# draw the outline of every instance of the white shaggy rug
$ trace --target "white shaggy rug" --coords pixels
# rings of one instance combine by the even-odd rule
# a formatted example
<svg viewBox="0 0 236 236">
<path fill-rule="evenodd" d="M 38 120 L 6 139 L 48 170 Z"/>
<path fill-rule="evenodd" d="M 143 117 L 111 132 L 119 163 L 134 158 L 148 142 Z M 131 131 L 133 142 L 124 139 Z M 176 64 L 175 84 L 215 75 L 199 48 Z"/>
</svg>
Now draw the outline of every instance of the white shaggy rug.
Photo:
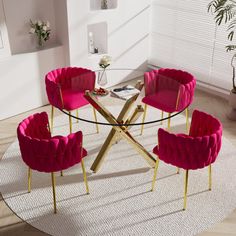
<svg viewBox="0 0 236 236">
<path fill-rule="evenodd" d="M 73 130 L 81 129 L 84 134 L 84 145 L 89 154 L 85 159 L 90 191 L 90 195 L 85 195 L 85 188 L 80 164 L 65 171 L 62 178 L 58 172 L 56 179 L 57 214 L 53 214 L 53 201 L 50 174 L 33 171 L 32 176 L 32 192 L 27 194 L 27 168 L 21 158 L 17 141 L 14 142 L 6 152 L 0 164 L 0 190 L 6 203 L 22 219 L 40 230 L 52 235 L 65 235 L 69 236 L 80 235 L 86 236 L 115 235 L 119 236 L 124 235 L 169 235 L 187 236 L 194 235 L 207 229 L 225 218 L 236 206 L 236 160 L 235 156 L 236 148 L 224 138 L 222 148 L 217 160 L 213 167 L 213 191 L 208 191 L 208 168 L 196 171 L 190 171 L 188 195 L 187 210 L 182 212 L 183 202 L 184 174 L 182 170 L 180 175 L 176 175 L 176 168 L 160 162 L 155 192 L 150 192 L 153 170 L 149 168 L 145 160 L 125 141 L 121 141 L 117 144 L 112 146 L 101 169 L 96 173 L 90 172 L 90 167 L 94 160 L 110 129 L 110 126 L 100 126 L 100 133 L 96 135 L 96 130 L 94 125 L 82 122 L 74 123 Z M 145 127 L 143 136 L 139 135 L 140 127 L 132 127 L 132 133 L 150 152 L 157 143 L 157 130 L 161 124 L 153 124 Z M 69 133 L 68 124 L 68 117 L 63 114 L 55 119 L 55 134 L 65 134 Z M 172 119 L 173 130 L 184 131 L 185 127 L 185 119 L 182 114 Z M 86 118 L 93 117 L 91 107 L 86 107 L 80 111 L 81 117 Z M 156 119 L 161 116 L 158 111 L 149 109 L 147 115 L 147 120 Z M 118 114 L 121 106 L 108 107 L 113 113 Z M 99 116 L 100 122 L 104 120 Z"/>
</svg>

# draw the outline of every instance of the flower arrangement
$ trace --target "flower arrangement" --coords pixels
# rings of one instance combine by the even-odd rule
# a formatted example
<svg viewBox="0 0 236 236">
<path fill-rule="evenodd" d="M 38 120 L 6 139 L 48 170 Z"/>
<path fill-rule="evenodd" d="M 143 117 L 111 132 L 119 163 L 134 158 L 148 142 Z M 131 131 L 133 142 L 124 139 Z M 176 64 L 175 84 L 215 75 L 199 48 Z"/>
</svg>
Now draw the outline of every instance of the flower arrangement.
<svg viewBox="0 0 236 236">
<path fill-rule="evenodd" d="M 105 70 L 111 63 L 111 57 L 107 55 L 106 55 L 102 57 L 99 62 L 99 66 Z"/>
<path fill-rule="evenodd" d="M 38 42 L 38 46 L 42 46 L 43 44 L 43 40 L 44 42 L 48 40 L 49 40 L 51 31 L 49 28 L 50 26 L 50 24 L 47 20 L 46 22 L 39 20 L 33 22 L 30 18 L 30 28 L 31 26 L 29 33 L 32 34 L 36 34 L 37 36 Z"/>
<path fill-rule="evenodd" d="M 101 74 L 100 72 L 98 75 L 98 83 L 99 85 L 103 85 L 107 84 L 107 77 L 105 71 L 106 68 L 111 64 L 111 60 L 112 60 L 110 56 L 106 55 L 104 56 L 100 59 L 99 64 L 100 68 L 104 69 L 103 70 Z"/>
</svg>

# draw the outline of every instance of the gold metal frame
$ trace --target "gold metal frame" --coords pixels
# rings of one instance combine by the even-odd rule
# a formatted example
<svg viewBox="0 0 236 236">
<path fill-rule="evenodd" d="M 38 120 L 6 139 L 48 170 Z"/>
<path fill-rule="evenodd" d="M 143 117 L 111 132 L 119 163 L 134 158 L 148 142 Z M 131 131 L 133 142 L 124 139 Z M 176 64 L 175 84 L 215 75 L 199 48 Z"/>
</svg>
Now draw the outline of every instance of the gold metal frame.
<svg viewBox="0 0 236 236">
<path fill-rule="evenodd" d="M 55 181 L 55 177 L 53 171 L 51 174 L 52 186 L 53 192 L 53 196 L 54 210 L 55 215 L 57 212 L 56 203 L 56 199 L 55 184 L 56 184 Z"/>
<path fill-rule="evenodd" d="M 163 119 L 164 115 L 164 111 L 161 111 L 161 119 Z M 163 125 L 163 120 L 161 120 L 161 125 Z"/>
<path fill-rule="evenodd" d="M 97 116 L 95 108 L 93 107 L 94 118 L 96 123 L 96 128 L 98 134 L 99 132 L 99 127 L 97 123 Z"/>
<path fill-rule="evenodd" d="M 142 123 L 146 122 L 145 121 L 147 110 L 147 104 L 145 104 L 144 107 L 144 111 L 142 121 Z M 144 125 L 143 123 L 141 126 L 141 136 L 143 133 Z"/>
<path fill-rule="evenodd" d="M 212 167 L 210 164 L 208 168 L 209 168 L 209 191 L 211 191 L 212 187 Z"/>
<path fill-rule="evenodd" d="M 76 111 L 76 117 L 79 118 L 79 113 L 77 108 Z M 77 123 L 80 121 L 77 119 L 76 122 Z"/>
<path fill-rule="evenodd" d="M 187 204 L 187 198 L 188 184 L 189 174 L 189 170 L 187 170 L 185 171 L 184 188 L 184 199 L 183 210 L 186 210 Z M 154 191 L 155 187 L 155 185 L 157 173 L 158 168 L 159 164 L 159 159 L 157 156 L 156 165 L 154 171 L 152 184 L 151 191 Z M 212 187 L 212 167 L 210 164 L 208 168 L 209 174 L 209 191 L 211 191 Z M 178 169 L 179 171 L 179 168 Z"/>
<path fill-rule="evenodd" d="M 81 163 L 83 174 L 83 178 L 85 183 L 86 189 L 86 193 L 89 194 L 89 190 L 87 178 L 86 172 L 83 159 L 82 158 Z"/>
<path fill-rule="evenodd" d="M 31 191 L 31 177 L 32 175 L 30 167 L 28 169 L 28 193 L 32 192 Z"/>
<path fill-rule="evenodd" d="M 113 126 L 102 147 L 91 167 L 91 171 L 97 172 L 101 166 L 104 160 L 107 153 L 112 145 L 117 141 L 116 138 L 117 135 L 124 139 L 136 149 L 145 159 L 151 167 L 155 167 L 155 160 L 152 156 L 141 144 L 136 141 L 128 131 L 128 129 L 124 126 Z M 141 111 L 140 107 L 137 108 L 128 119 L 128 113 L 139 95 L 139 94 L 134 95 L 134 96 L 127 100 L 122 109 L 117 119 L 101 104 L 98 100 L 93 97 L 89 91 L 86 90 L 85 97 L 94 108 L 111 124 L 122 124 L 127 123 L 136 119 L 140 115 Z M 143 84 L 140 82 L 135 86 L 141 91 Z"/>
<path fill-rule="evenodd" d="M 187 202 L 187 197 L 188 183 L 188 176 L 189 170 L 186 170 L 185 175 L 185 180 L 184 195 L 184 205 L 183 210 L 186 210 Z"/>
<path fill-rule="evenodd" d="M 69 110 L 69 127 L 70 135 L 72 132 L 72 121 L 71 112 Z"/>
<path fill-rule="evenodd" d="M 53 201 L 54 211 L 55 215 L 57 213 L 56 198 L 56 189 L 55 191 L 56 186 L 55 175 L 53 171 L 51 174 L 52 187 L 53 193 Z M 88 183 L 87 179 L 86 172 L 83 160 L 81 160 L 81 164 L 83 173 L 83 178 L 85 183 L 86 189 L 86 193 L 89 194 L 89 190 Z M 31 191 L 31 185 L 32 171 L 29 166 L 28 168 L 28 193 L 32 192 Z M 83 152 L 83 149 L 82 150 Z M 62 171 L 61 172 L 62 174 Z"/>
</svg>

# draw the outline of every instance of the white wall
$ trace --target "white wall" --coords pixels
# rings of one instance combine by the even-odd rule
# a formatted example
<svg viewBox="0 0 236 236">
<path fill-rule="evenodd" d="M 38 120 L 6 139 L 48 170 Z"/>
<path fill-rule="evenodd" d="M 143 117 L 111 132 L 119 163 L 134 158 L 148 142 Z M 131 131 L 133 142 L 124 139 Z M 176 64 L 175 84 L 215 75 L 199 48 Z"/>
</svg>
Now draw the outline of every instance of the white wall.
<svg viewBox="0 0 236 236">
<path fill-rule="evenodd" d="M 134 0 L 114 0 L 113 9 L 103 10 L 90 8 L 90 0 L 4 0 L 7 27 L 9 34 L 9 40 L 13 56 L 1 62 L 0 63 L 1 97 L 0 101 L 1 119 L 41 106 L 47 103 L 44 84 L 44 77 L 47 72 L 57 67 L 61 67 L 67 65 L 99 69 L 98 63 L 102 55 L 91 55 L 88 51 L 88 25 L 90 25 L 102 22 L 106 22 L 107 28 L 105 38 L 107 42 L 106 48 L 107 52 L 113 59 L 112 64 L 110 68 L 122 68 L 147 69 L 149 38 L 149 26 L 150 0 L 144 0 L 140 1 Z M 28 34 L 30 18 L 33 19 L 50 20 L 52 31 L 52 36 L 48 44 L 47 49 L 40 51 L 35 50 L 36 44 L 32 36 Z M 108 78 L 108 86 L 116 84 L 122 81 L 122 77 L 117 77 L 112 74 L 112 78 Z M 130 80 L 133 73 L 127 72 L 127 74 L 121 74 Z M 63 43 L 62 47 L 54 47 L 58 43 Z M 55 45 L 51 49 L 50 44 Z"/>
<path fill-rule="evenodd" d="M 169 67 L 182 69 L 193 73 L 201 84 L 210 85 L 213 89 L 213 87 L 222 89 L 223 92 L 232 88 L 231 75 L 232 70 L 230 66 L 230 59 L 231 55 L 225 52 L 225 48 L 227 36 L 226 32 L 220 28 L 217 30 L 212 15 L 207 12 L 207 6 L 210 1 L 201 0 L 195 1 L 197 0 L 154 0 L 152 3 L 151 40 L 151 48 L 149 58 L 149 64 L 161 67 Z"/>
<path fill-rule="evenodd" d="M 15 55 L 0 62 L 0 95 L 1 93 L 0 102 L 0 120 L 4 119 L 17 114 L 39 107 L 48 103 L 45 86 L 45 74 L 55 68 L 65 65 L 63 46 L 53 48 L 36 52 Z"/>
<path fill-rule="evenodd" d="M 4 6 L 4 11 L 9 38 L 8 36 L 11 49 L 11 54 L 0 61 L 0 110 L 1 110 L 0 119 L 2 119 L 48 104 L 46 93 L 44 77 L 46 73 L 56 68 L 65 66 L 69 64 L 68 35 L 66 1 L 67 0 L 3 0 Z M 48 20 L 51 25 L 51 35 L 50 40 L 46 42 L 44 48 L 38 51 L 36 38 L 28 33 L 30 28 L 29 19 L 35 20 L 39 19 L 44 21 Z M 0 18 L 2 19 L 2 14 Z"/>
<path fill-rule="evenodd" d="M 6 18 L 6 22 L 8 30 L 9 37 L 11 50 L 12 54 L 27 52 L 35 50 L 37 45 L 37 41 L 35 35 L 29 34 L 30 25 L 29 22 L 30 19 L 34 20 L 38 20 L 49 21 L 51 25 L 51 33 L 50 40 L 45 43 L 49 46 L 56 43 L 56 37 L 57 39 L 56 32 L 55 20 L 54 5 L 54 1 L 52 0 L 3 0 Z"/>
<path fill-rule="evenodd" d="M 117 1 L 117 8 L 105 10 L 90 10 L 90 1 L 78 0 L 67 1 L 68 21 L 70 56 L 71 65 L 91 68 L 94 69 L 98 69 L 98 63 L 102 55 L 89 55 L 88 50 L 88 33 L 87 26 L 101 22 L 107 22 L 107 52 L 113 59 L 111 68 L 146 68 L 147 64 L 149 39 L 149 24 L 150 0 L 144 0 L 140 1 L 134 0 L 121 0 Z M 114 78 L 111 80 L 108 79 L 108 86 L 114 85 L 121 81 L 118 79 Z"/>
<path fill-rule="evenodd" d="M 67 0 L 54 0 L 55 19 L 56 23 L 55 25 L 56 27 L 57 42 L 61 45 L 62 45 L 64 49 L 64 53 L 66 64 L 66 66 L 69 66 L 70 64 L 69 51 L 69 45 L 68 28 L 67 9 Z"/>
</svg>

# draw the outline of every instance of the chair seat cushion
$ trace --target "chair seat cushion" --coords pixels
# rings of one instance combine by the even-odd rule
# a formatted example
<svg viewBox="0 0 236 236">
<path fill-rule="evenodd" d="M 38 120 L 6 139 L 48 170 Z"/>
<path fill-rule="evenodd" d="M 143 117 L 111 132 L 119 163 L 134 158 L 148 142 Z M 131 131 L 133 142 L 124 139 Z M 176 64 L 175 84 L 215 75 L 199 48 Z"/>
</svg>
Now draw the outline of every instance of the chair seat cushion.
<svg viewBox="0 0 236 236">
<path fill-rule="evenodd" d="M 70 89 L 66 89 L 68 90 L 63 90 L 62 93 L 63 98 L 64 108 L 65 109 L 69 111 L 77 109 L 85 105 L 89 104 L 89 103 L 84 97 L 84 92 L 72 90 Z"/>
<path fill-rule="evenodd" d="M 177 94 L 176 91 L 170 90 L 162 90 L 164 91 L 159 91 L 158 93 L 146 96 L 142 99 L 142 102 L 146 104 L 161 110 L 167 112 L 171 113 L 176 111 Z"/>
</svg>

